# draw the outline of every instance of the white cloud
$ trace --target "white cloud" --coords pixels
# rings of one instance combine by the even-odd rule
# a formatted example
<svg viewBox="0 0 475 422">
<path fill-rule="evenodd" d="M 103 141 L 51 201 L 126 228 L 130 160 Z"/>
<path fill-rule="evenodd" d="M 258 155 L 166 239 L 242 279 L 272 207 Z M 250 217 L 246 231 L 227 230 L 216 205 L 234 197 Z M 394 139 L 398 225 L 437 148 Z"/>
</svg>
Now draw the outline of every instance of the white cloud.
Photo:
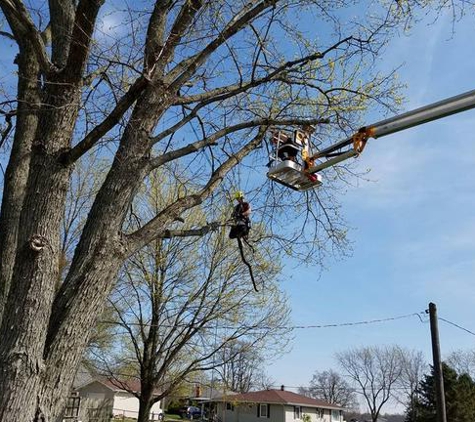
<svg viewBox="0 0 475 422">
<path fill-rule="evenodd" d="M 97 26 L 96 27 L 96 34 L 99 39 L 109 39 L 113 40 L 122 35 L 124 35 L 130 30 L 129 26 L 125 23 L 127 19 L 126 14 L 122 11 L 107 10 L 99 17 Z"/>
</svg>

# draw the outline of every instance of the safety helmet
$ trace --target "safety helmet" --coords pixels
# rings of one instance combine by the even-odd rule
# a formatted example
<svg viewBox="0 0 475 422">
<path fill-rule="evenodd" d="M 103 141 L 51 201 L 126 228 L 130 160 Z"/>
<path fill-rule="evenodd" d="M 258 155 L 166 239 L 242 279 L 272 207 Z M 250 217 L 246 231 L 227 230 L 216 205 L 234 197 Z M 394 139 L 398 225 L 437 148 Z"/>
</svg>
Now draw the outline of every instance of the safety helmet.
<svg viewBox="0 0 475 422">
<path fill-rule="evenodd" d="M 244 193 L 241 191 L 236 191 L 234 194 L 233 198 L 237 200 L 237 199 L 244 198 Z"/>
</svg>

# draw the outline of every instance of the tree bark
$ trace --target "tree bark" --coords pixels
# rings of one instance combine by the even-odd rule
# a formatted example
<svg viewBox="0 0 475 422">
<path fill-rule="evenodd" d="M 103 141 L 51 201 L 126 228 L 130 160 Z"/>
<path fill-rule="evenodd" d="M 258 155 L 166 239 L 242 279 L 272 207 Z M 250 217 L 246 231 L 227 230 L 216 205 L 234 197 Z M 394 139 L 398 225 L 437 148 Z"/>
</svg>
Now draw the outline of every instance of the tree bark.
<svg viewBox="0 0 475 422">
<path fill-rule="evenodd" d="M 59 412 L 60 407 L 66 398 L 76 367 L 65 369 L 69 383 L 60 385 L 62 356 L 50 366 L 45 353 L 45 344 L 59 270 L 61 222 L 64 216 L 65 201 L 71 168 L 62 164 L 59 158 L 70 146 L 79 111 L 82 83 L 82 77 L 89 52 L 96 17 L 102 1 L 79 0 L 75 23 L 71 7 L 62 14 L 56 10 L 52 10 L 54 50 L 65 47 L 60 38 L 69 35 L 71 40 L 69 53 L 53 54 L 64 68 L 60 71 L 52 66 L 40 37 L 26 9 L 15 11 L 9 3 L 3 5 L 20 47 L 27 45 L 34 51 L 37 60 L 41 59 L 40 67 L 43 81 L 41 104 L 37 126 L 29 127 L 27 121 L 18 122 L 15 133 L 34 132 L 29 169 L 19 220 L 15 259 L 8 298 L 6 302 L 0 328 L 0 422 L 23 421 L 51 421 Z M 53 9 L 63 6 L 53 1 L 50 5 Z"/>
<path fill-rule="evenodd" d="M 138 415 L 137 422 L 149 422 L 150 413 L 152 405 L 152 396 L 150 392 L 146 392 L 146 395 L 142 390 L 141 395 L 139 401 L 139 411 Z"/>
<path fill-rule="evenodd" d="M 37 113 L 40 100 L 38 84 L 38 78 L 39 66 L 31 47 L 26 45 L 20 49 L 17 59 L 19 69 L 18 92 L 18 105 L 16 121 L 16 126 L 24 130 L 16 130 L 11 153 L 4 177 L 3 196 L 0 217 L 0 326 L 2 319 L 3 311 L 8 295 L 15 258 L 20 215 L 24 198 L 29 169 L 31 147 L 36 131 L 38 117 Z"/>
<path fill-rule="evenodd" d="M 94 326 L 113 284 L 117 274 L 127 255 L 123 240 L 121 236 L 122 225 L 133 198 L 146 172 L 151 144 L 148 137 L 163 109 L 162 94 L 157 90 L 146 95 L 140 100 L 125 131 L 114 163 L 93 205 L 66 278 L 55 298 L 44 351 L 45 363 L 49 369 L 45 375 L 45 386 L 42 398 L 45 407 L 50 408 L 52 414 L 59 414 L 65 396 L 73 380 L 74 375 L 90 336 L 89 327 Z M 62 398 L 58 391 L 63 391 Z"/>
<path fill-rule="evenodd" d="M 4 422 L 17 420 L 24 421 L 49 420 L 51 416 L 48 409 L 42 409 L 40 405 L 43 387 L 43 376 L 50 368 L 45 367 L 43 359 L 44 346 L 59 267 L 60 233 L 61 221 L 64 215 L 65 197 L 68 185 L 70 169 L 58 164 L 57 156 L 69 145 L 77 116 L 80 92 L 78 88 L 66 83 L 59 78 L 48 83 L 39 122 L 38 129 L 32 148 L 30 170 L 26 188 L 25 200 L 21 211 L 16 256 L 9 296 L 6 305 L 0 333 L 2 340 L 2 347 L 0 353 L 0 389 L 3 393 L 0 397 L 0 421 Z"/>
</svg>

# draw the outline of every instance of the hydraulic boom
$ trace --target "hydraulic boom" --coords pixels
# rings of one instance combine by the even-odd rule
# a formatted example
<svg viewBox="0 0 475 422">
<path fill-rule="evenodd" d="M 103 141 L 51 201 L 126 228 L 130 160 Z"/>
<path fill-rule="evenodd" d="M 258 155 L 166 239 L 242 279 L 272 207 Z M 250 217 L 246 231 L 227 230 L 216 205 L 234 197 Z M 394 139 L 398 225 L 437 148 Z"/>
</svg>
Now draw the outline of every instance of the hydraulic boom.
<svg viewBox="0 0 475 422">
<path fill-rule="evenodd" d="M 309 173 L 315 173 L 332 166 L 340 162 L 352 157 L 358 156 L 364 148 L 366 143 L 369 138 L 379 138 L 391 134 L 425 123 L 468 110 L 475 108 L 475 89 L 468 92 L 392 117 L 362 128 L 352 136 L 346 139 L 336 143 L 318 152 L 309 158 L 310 165 L 307 171 Z"/>
</svg>

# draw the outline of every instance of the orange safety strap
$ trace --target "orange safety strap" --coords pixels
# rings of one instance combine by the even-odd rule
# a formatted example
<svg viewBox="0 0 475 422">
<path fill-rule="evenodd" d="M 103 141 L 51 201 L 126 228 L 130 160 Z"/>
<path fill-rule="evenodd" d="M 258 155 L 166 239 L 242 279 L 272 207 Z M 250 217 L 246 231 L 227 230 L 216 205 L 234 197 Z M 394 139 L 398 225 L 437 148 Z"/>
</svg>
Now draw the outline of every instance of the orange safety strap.
<svg viewBox="0 0 475 422">
<path fill-rule="evenodd" d="M 359 154 L 363 151 L 369 138 L 373 136 L 374 136 L 374 128 L 370 127 L 369 128 L 363 127 L 365 128 L 362 128 L 356 133 L 352 136 L 353 146 L 354 150 Z"/>
</svg>

